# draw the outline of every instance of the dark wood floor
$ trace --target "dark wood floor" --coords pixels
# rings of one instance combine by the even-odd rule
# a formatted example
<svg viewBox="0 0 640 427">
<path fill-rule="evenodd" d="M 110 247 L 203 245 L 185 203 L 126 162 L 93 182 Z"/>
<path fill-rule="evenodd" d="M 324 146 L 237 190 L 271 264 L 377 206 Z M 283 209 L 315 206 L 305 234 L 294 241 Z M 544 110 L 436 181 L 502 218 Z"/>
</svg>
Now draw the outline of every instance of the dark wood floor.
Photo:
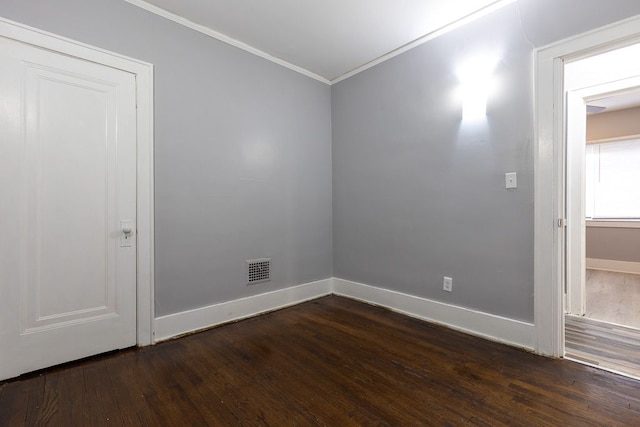
<svg viewBox="0 0 640 427">
<path fill-rule="evenodd" d="M 567 426 L 640 425 L 640 382 L 568 361 L 548 359 L 426 323 L 368 305 L 333 296 L 142 349 L 129 350 L 45 371 L 0 385 L 0 427 L 45 424 L 65 426 L 116 425 L 308 426 L 390 425 L 399 426 L 428 425 L 530 425 Z"/>
</svg>

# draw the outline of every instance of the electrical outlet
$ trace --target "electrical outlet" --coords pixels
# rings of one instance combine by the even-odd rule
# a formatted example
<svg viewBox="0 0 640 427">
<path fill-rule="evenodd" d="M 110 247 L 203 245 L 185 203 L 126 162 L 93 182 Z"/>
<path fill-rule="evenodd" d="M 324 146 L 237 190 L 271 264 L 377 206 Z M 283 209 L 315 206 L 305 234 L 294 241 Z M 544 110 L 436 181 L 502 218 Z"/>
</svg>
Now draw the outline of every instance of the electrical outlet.
<svg viewBox="0 0 640 427">
<path fill-rule="evenodd" d="M 443 277 L 443 290 L 448 292 L 452 292 L 452 278 L 450 277 L 445 277 L 447 276 Z"/>
</svg>

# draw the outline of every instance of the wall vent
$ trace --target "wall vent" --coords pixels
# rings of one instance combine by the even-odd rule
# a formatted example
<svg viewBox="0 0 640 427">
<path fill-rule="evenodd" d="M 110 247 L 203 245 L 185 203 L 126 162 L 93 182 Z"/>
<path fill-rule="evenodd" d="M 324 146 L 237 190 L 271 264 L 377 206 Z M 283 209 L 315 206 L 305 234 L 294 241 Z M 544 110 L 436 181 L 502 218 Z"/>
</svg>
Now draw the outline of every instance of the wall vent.
<svg viewBox="0 0 640 427">
<path fill-rule="evenodd" d="M 262 259 L 246 260 L 247 270 L 247 284 L 250 285 L 271 280 L 270 279 L 270 272 L 271 258 L 260 258 Z"/>
</svg>

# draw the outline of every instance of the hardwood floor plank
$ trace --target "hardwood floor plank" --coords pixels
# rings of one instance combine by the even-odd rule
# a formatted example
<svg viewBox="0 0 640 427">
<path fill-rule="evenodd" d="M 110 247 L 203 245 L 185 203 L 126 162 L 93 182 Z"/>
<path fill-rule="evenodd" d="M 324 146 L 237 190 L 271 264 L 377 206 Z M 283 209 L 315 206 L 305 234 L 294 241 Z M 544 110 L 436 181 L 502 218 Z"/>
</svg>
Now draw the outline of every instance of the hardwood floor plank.
<svg viewBox="0 0 640 427">
<path fill-rule="evenodd" d="M 43 425 L 98 425 L 321 426 L 472 425 L 481 426 L 632 425 L 640 423 L 640 382 L 564 360 L 549 359 L 344 298 L 331 296 L 146 348 L 127 350 L 78 362 L 0 384 L 0 426 Z"/>
<path fill-rule="evenodd" d="M 38 419 L 40 418 L 40 413 L 46 413 L 47 408 L 45 400 L 45 380 L 44 376 L 39 376 L 34 378 L 32 383 L 29 386 L 30 389 L 25 419 L 25 425 L 29 425 L 36 424 Z"/>
<path fill-rule="evenodd" d="M 640 330 L 620 325 L 612 324 L 584 317 L 566 315 L 565 322 L 566 352 L 569 357 L 619 372 L 640 377 Z"/>
<path fill-rule="evenodd" d="M 3 384 L 0 405 L 0 426 L 24 425 L 26 421 L 28 401 L 28 396 L 32 389 L 31 387 L 36 387 L 31 383 L 27 383 L 23 381 L 17 381 Z"/>
</svg>

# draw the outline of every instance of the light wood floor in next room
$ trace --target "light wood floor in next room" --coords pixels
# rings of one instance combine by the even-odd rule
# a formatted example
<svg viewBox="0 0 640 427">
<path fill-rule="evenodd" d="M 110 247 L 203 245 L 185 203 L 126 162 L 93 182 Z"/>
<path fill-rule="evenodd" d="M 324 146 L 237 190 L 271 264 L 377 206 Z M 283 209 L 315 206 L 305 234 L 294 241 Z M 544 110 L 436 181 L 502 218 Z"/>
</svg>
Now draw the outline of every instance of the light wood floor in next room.
<svg viewBox="0 0 640 427">
<path fill-rule="evenodd" d="M 61 426 L 119 425 L 300 426 L 414 426 L 418 425 L 451 426 L 605 426 L 640 425 L 640 382 L 569 361 L 550 359 L 423 322 L 386 310 L 336 296 L 332 296 L 142 349 L 133 349 L 77 362 L 0 384 L 0 427 L 47 424 Z"/>
<path fill-rule="evenodd" d="M 597 270 L 587 269 L 586 274 L 586 313 L 584 317 L 640 329 L 640 274 L 632 274 Z"/>
</svg>

